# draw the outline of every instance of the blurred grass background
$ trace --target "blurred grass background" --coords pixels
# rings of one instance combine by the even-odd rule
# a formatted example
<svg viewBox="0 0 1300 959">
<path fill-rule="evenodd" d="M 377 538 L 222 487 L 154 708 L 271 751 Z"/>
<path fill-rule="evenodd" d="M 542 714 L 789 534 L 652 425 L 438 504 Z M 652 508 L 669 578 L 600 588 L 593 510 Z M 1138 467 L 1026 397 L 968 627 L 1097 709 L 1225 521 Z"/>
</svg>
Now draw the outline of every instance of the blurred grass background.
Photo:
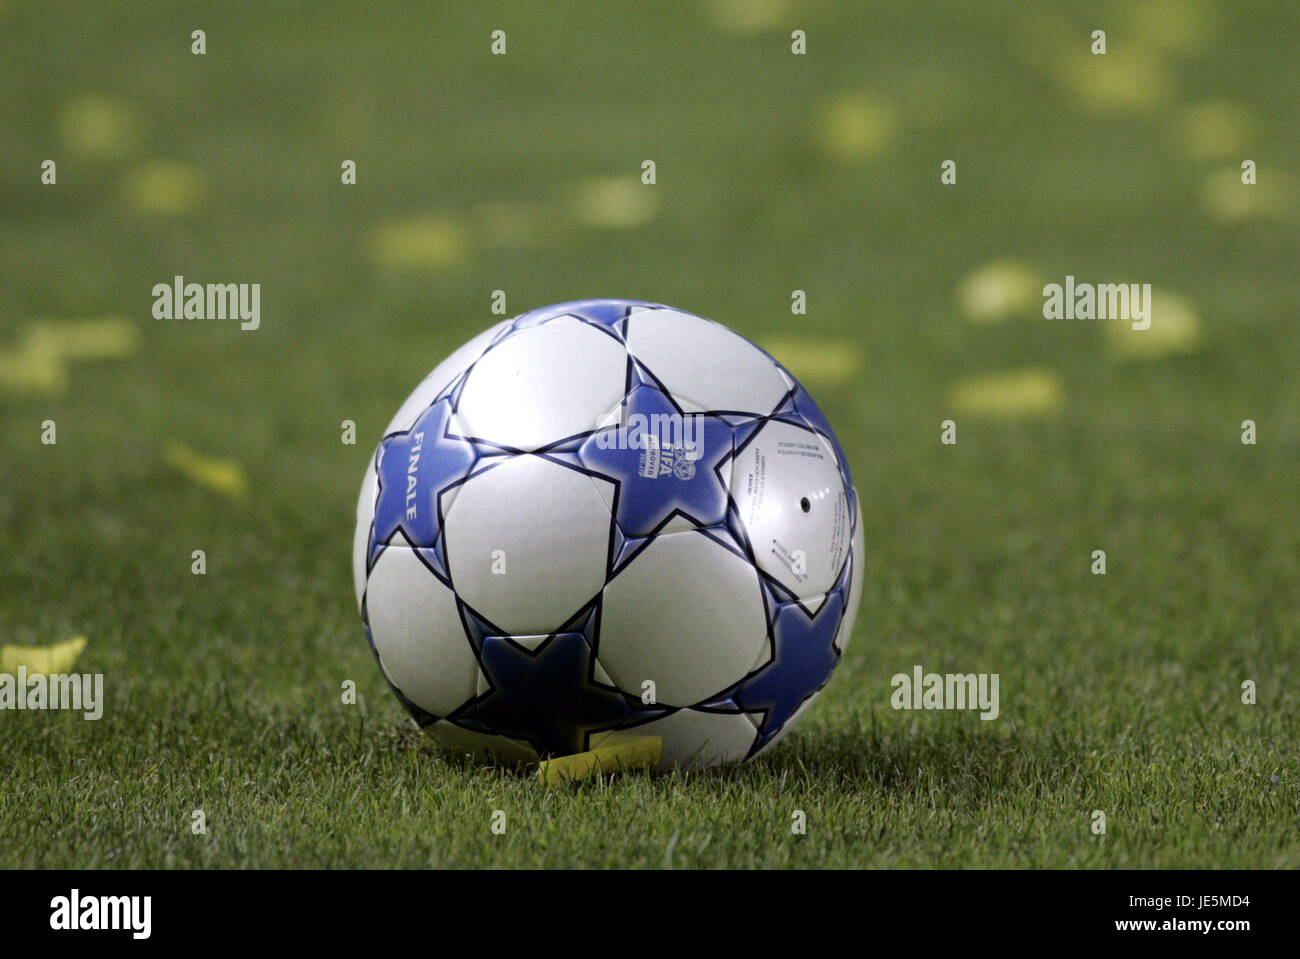
<svg viewBox="0 0 1300 959">
<path fill-rule="evenodd" d="M 0 714 L 0 865 L 1300 865 L 1296 663 L 1300 596 L 1298 187 L 1300 26 L 1291 3 L 1151 0 L 1096 5 L 708 0 L 678 4 L 0 3 L 0 643 L 34 645 L 87 635 L 81 669 L 105 673 L 109 704 L 97 724 L 48 714 Z M 869 565 L 856 637 L 823 702 L 770 760 L 738 770 L 583 787 L 550 798 L 517 773 L 445 764 L 408 732 L 365 647 L 350 588 L 349 551 L 357 484 L 379 430 L 428 368 L 487 324 L 492 290 L 505 289 L 510 313 L 588 295 L 654 299 L 714 318 L 769 346 L 803 378 L 838 429 L 863 499 Z M 1001 719 L 889 709 L 889 677 L 912 667 L 1002 674 Z M 1044 282 L 1152 282 L 1158 311 L 1146 339 L 1112 323 L 1041 319 Z M 180 273 L 189 281 L 262 283 L 262 325 L 151 319 L 152 287 Z M 247 483 L 204 483 L 178 444 Z M 518 828 L 496 843 L 486 817 L 504 802 Z M 359 682 L 367 716 L 338 705 L 342 679 Z M 811 812 L 809 836 L 789 836 L 791 798 Z M 190 835 L 189 811 L 205 806 L 210 835 Z M 1088 833 L 1091 810 L 1107 811 L 1109 836 Z M 940 421 L 958 421 L 958 445 L 939 444 Z M 1259 682 L 1259 705 L 1240 705 L 1244 679 Z M 191 550 L 207 551 L 208 575 L 191 576 Z M 1107 55 L 1089 54 L 1093 29 L 1107 30 Z M 357 446 L 339 443 L 342 420 L 357 421 Z M 1108 575 L 1088 573 L 1096 548 L 1107 550 Z M 56 420 L 58 445 L 40 444 L 42 420 Z M 808 316 L 790 314 L 794 289 L 807 291 Z M 807 31 L 808 55 L 791 55 L 793 29 Z M 494 29 L 506 31 L 508 55 L 489 54 Z M 1257 185 L 1240 184 L 1243 159 L 1258 163 Z M 1242 420 L 1257 422 L 1258 445 L 1240 443 Z M 939 184 L 945 159 L 957 161 L 957 185 Z M 357 162 L 357 185 L 340 184 L 342 161 Z M 639 183 L 642 161 L 656 161 L 657 185 Z M 57 185 L 39 183 L 45 159 L 57 161 Z M 192 30 L 206 31 L 207 54 L 190 53 Z"/>
</svg>

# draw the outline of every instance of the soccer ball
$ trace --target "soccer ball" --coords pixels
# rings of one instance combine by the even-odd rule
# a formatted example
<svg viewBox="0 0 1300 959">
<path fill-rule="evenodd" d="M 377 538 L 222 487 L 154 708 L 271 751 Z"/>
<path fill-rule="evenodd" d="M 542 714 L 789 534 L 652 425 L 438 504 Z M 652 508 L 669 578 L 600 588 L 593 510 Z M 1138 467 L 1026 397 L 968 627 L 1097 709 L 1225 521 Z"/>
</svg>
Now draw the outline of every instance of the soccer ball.
<svg viewBox="0 0 1300 959">
<path fill-rule="evenodd" d="M 450 751 L 510 761 L 569 754 L 642 737 L 660 737 L 661 767 L 700 766 L 755 757 L 777 743 L 825 687 L 850 637 L 860 594 L 863 554 L 860 511 L 843 452 L 823 414 L 791 374 L 765 352 L 716 322 L 654 303 L 588 299 L 534 310 L 482 332 L 435 368 L 398 410 L 367 468 L 358 505 L 353 557 L 356 592 L 369 644 L 390 687 L 418 724 Z"/>
</svg>

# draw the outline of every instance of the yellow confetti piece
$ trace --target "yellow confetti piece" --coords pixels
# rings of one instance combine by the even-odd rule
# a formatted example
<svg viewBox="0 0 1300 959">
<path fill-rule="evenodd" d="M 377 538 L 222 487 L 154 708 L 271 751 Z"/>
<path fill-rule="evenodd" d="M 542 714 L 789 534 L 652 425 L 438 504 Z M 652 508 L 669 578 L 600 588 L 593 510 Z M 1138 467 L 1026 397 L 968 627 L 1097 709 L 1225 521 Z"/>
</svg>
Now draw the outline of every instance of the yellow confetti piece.
<svg viewBox="0 0 1300 959">
<path fill-rule="evenodd" d="M 704 7 L 705 18 L 714 27 L 723 31 L 744 34 L 750 34 L 781 27 L 788 12 L 788 3 L 784 0 L 705 0 Z"/>
<path fill-rule="evenodd" d="M 212 457 L 200 453 L 181 441 L 173 440 L 167 446 L 166 459 L 169 464 L 198 484 L 230 498 L 243 498 L 247 493 L 249 484 L 242 466 L 232 459 Z"/>
<path fill-rule="evenodd" d="M 65 673 L 72 668 L 87 644 L 87 639 L 83 636 L 77 636 L 67 641 L 44 647 L 27 647 L 11 645 L 0 646 L 0 672 L 14 674 L 21 665 L 30 674 L 47 674 Z"/>
<path fill-rule="evenodd" d="M 1097 112 L 1113 111 L 1138 112 L 1150 110 L 1171 100 L 1177 92 L 1176 78 L 1172 71 L 1156 52 L 1149 49 L 1111 46 L 1108 37 L 1108 52 L 1102 56 L 1088 53 L 1089 36 L 1083 34 L 1069 49 L 1061 52 L 1054 62 L 1055 76 L 1062 86 L 1074 94 L 1084 108 Z"/>
<path fill-rule="evenodd" d="M 1018 259 L 1007 257 L 988 262 L 967 274 L 960 282 L 957 289 L 957 302 L 964 317 L 970 322 L 983 325 L 998 323 L 1018 314 L 1032 314 L 1041 306 L 1043 281 L 1038 271 L 1028 264 Z"/>
<path fill-rule="evenodd" d="M 643 184 L 638 176 L 593 176 L 573 181 L 567 188 L 567 209 L 571 217 L 580 225 L 608 229 L 630 229 L 642 226 L 658 214 L 661 204 L 657 186 Z"/>
<path fill-rule="evenodd" d="M 657 766 L 660 761 L 662 738 L 656 736 L 632 739 L 613 745 L 601 747 L 590 751 L 542 761 L 539 770 L 539 779 L 549 785 L 590 778 L 597 776 Z"/>
<path fill-rule="evenodd" d="M 56 124 L 59 138 L 71 151 L 95 157 L 120 157 L 133 151 L 140 142 L 140 124 L 135 109 L 123 101 L 96 93 L 84 93 L 76 96 L 62 103 L 57 113 Z"/>
<path fill-rule="evenodd" d="M 1043 367 L 1027 367 L 1019 369 L 965 377 L 958 380 L 951 386 L 950 399 L 958 415 L 995 418 L 1010 418 L 1045 415 L 1056 412 L 1063 405 L 1065 393 L 1064 384 L 1059 372 Z"/>
<path fill-rule="evenodd" d="M 1175 122 L 1173 137 L 1176 149 L 1198 160 L 1215 160 L 1241 156 L 1252 138 L 1257 124 L 1253 114 L 1240 105 L 1227 100 L 1219 99 L 1196 104 L 1185 108 Z"/>
<path fill-rule="evenodd" d="M 105 318 L 58 321 L 38 321 L 28 327 L 13 348 L 0 351 L 0 390 L 13 394 L 56 396 L 65 392 L 69 384 L 68 362 L 127 358 L 139 349 L 140 333 L 135 325 L 121 318 Z"/>
<path fill-rule="evenodd" d="M 1194 305 L 1184 297 L 1158 288 L 1151 291 L 1150 324 L 1147 329 L 1134 329 L 1130 320 L 1114 320 L 1104 321 L 1106 341 L 1114 354 L 1125 360 L 1152 360 L 1171 355 L 1191 353 L 1201 348 L 1204 339 L 1200 317 Z"/>
<path fill-rule="evenodd" d="M 138 325 L 117 316 L 101 318 L 36 322 L 27 331 L 27 342 L 54 352 L 65 360 L 79 361 L 125 359 L 138 351 L 141 338 Z"/>
<path fill-rule="evenodd" d="M 151 216 L 174 217 L 185 216 L 198 210 L 202 205 L 206 189 L 206 181 L 201 171 L 187 164 L 170 160 L 153 160 L 143 164 L 128 174 L 123 187 L 124 197 L 129 206 L 138 212 Z"/>
<path fill-rule="evenodd" d="M 15 349 L 0 351 L 0 390 L 14 395 L 58 396 L 67 391 L 69 378 L 66 366 L 61 356 L 48 344 L 34 344 L 24 338 Z"/>
<path fill-rule="evenodd" d="M 371 258 L 381 265 L 402 268 L 431 268 L 446 269 L 456 266 L 466 258 L 470 245 L 467 232 L 461 224 L 447 215 L 430 213 L 395 219 L 380 223 L 371 230 L 368 246 Z"/>
<path fill-rule="evenodd" d="M 1207 215 L 1220 222 L 1237 222 L 1254 218 L 1275 220 L 1285 222 L 1290 219 L 1295 208 L 1296 189 L 1295 182 L 1290 176 L 1270 169 L 1261 174 L 1256 170 L 1256 184 L 1242 183 L 1243 171 L 1239 168 L 1227 168 L 1209 174 L 1203 182 L 1200 193 L 1201 206 Z"/>
<path fill-rule="evenodd" d="M 894 140 L 898 124 L 897 113 L 893 106 L 875 94 L 865 93 L 841 94 L 823 103 L 817 111 L 813 134 L 816 144 L 835 161 L 847 163 L 875 157 L 885 153 Z"/>
<path fill-rule="evenodd" d="M 861 358 L 857 346 L 850 341 L 837 339 L 818 339 L 787 337 L 765 338 L 760 345 L 789 369 L 800 381 L 828 383 L 837 383 L 849 380 L 859 371 Z"/>
</svg>

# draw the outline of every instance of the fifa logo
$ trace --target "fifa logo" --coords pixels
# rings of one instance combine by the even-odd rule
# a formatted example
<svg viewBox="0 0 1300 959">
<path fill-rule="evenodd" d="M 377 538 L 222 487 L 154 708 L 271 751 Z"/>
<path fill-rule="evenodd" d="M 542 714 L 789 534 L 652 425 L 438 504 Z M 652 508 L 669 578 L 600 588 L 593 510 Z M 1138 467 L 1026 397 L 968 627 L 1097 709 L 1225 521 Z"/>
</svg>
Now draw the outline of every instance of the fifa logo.
<svg viewBox="0 0 1300 959">
<path fill-rule="evenodd" d="M 669 475 L 687 482 L 695 477 L 696 461 L 701 458 L 704 447 L 703 417 L 656 413 L 652 414 L 632 413 L 623 428 L 603 428 L 596 436 L 596 447 L 605 450 L 639 450 L 638 473 L 644 478 L 654 478 Z"/>
<path fill-rule="evenodd" d="M 694 478 L 696 469 L 695 462 L 699 457 L 698 448 L 690 446 L 661 445 L 656 435 L 648 433 L 641 436 L 641 452 L 639 458 L 639 474 L 646 478 L 657 478 L 671 473 L 678 480 L 688 481 Z"/>
</svg>

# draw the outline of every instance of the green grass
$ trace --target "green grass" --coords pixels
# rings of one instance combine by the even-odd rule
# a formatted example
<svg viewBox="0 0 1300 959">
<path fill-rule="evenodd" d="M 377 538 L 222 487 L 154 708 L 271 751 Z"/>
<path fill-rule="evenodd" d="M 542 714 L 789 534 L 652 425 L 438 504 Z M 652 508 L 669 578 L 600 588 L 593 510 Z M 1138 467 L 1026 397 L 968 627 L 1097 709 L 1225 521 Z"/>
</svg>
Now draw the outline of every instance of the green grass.
<svg viewBox="0 0 1300 959">
<path fill-rule="evenodd" d="M 786 25 L 747 36 L 718 30 L 694 3 L 672 14 L 633 4 L 409 6 L 103 4 L 0 4 L 6 47 L 0 94 L 0 351 L 36 319 L 119 314 L 138 324 L 144 346 L 127 361 L 73 364 L 66 395 L 0 392 L 0 646 L 90 638 L 78 669 L 104 673 L 108 704 L 98 723 L 53 713 L 0 712 L 0 867 L 470 866 L 1293 867 L 1300 865 L 1300 480 L 1297 197 L 1275 217 L 1220 224 L 1199 203 L 1203 177 L 1238 160 L 1192 157 L 1174 136 L 1187 105 L 1226 98 L 1256 118 L 1243 149 L 1267 183 L 1297 183 L 1296 23 L 1286 4 L 1202 5 L 1219 17 L 1202 48 L 1158 52 L 1116 5 L 1090 15 L 975 4 L 793 4 L 790 23 L 809 31 L 809 56 L 791 57 Z M 370 446 L 412 386 L 445 354 L 488 323 L 491 290 L 506 289 L 511 313 L 578 296 L 658 299 L 719 320 L 747 335 L 849 339 L 863 356 L 858 379 L 807 383 L 844 441 L 862 498 L 867 548 L 865 588 L 855 638 L 821 702 L 780 748 L 751 766 L 545 789 L 528 773 L 446 761 L 411 727 L 374 666 L 355 611 L 349 562 L 355 494 Z M 1200 351 L 1129 364 L 1112 356 L 1097 322 L 966 324 L 953 291 L 969 270 L 1003 254 L 1025 258 L 1051 280 L 1146 280 L 1192 300 L 1205 328 Z M 476 211 L 483 201 L 539 202 L 554 212 L 573 178 L 637 173 L 644 158 L 657 160 L 659 213 L 638 229 L 602 230 L 550 218 L 517 249 L 482 243 Z M 1036 59 L 1063 25 L 1085 37 L 1102 19 L 1112 47 L 1163 61 L 1177 81 L 1167 100 L 1149 109 L 1089 111 Z M 1053 416 L 960 421 L 957 447 L 938 443 L 954 379 L 1027 364 L 1058 372 L 1067 400 Z M 263 328 L 151 320 L 151 287 L 179 272 L 196 281 L 262 282 Z M 1001 717 L 890 709 L 890 677 L 918 662 L 928 670 L 1000 673 Z M 895 105 L 897 132 L 880 155 L 836 164 L 810 133 L 825 97 L 859 90 Z M 468 230 L 464 257 L 445 268 L 397 269 L 372 262 L 366 238 L 386 218 L 436 212 Z M 118 155 L 86 155 L 60 138 L 59 110 L 86 92 L 114 98 L 137 116 L 133 143 Z M 177 218 L 134 211 L 121 184 L 144 160 L 192 164 L 207 182 L 199 207 Z M 164 452 L 172 438 L 245 464 L 252 494 L 231 502 L 168 467 Z M 58 159 L 58 186 L 38 186 L 40 160 Z M 958 159 L 958 187 L 939 186 L 939 162 Z M 488 35 L 507 29 L 509 56 L 488 56 Z M 808 290 L 809 316 L 789 316 L 793 288 Z M 189 32 L 207 29 L 209 54 L 190 56 Z M 340 683 L 356 681 L 364 704 L 342 706 Z M 339 163 L 358 162 L 358 186 L 339 185 Z M 358 422 L 358 446 L 339 443 L 341 420 Z M 1089 575 L 1094 548 L 1107 550 L 1108 575 Z M 190 575 L 190 552 L 207 551 L 208 575 Z M 1259 445 L 1240 444 L 1245 418 L 1258 422 Z M 57 446 L 39 443 L 45 418 L 58 422 Z M 1258 705 L 1240 703 L 1245 679 L 1258 682 Z M 807 835 L 790 833 L 794 809 L 807 812 Z M 1107 814 L 1106 836 L 1090 833 L 1092 811 Z M 207 835 L 190 832 L 195 808 L 207 814 Z M 506 834 L 491 833 L 493 810 L 506 812 Z"/>
</svg>

